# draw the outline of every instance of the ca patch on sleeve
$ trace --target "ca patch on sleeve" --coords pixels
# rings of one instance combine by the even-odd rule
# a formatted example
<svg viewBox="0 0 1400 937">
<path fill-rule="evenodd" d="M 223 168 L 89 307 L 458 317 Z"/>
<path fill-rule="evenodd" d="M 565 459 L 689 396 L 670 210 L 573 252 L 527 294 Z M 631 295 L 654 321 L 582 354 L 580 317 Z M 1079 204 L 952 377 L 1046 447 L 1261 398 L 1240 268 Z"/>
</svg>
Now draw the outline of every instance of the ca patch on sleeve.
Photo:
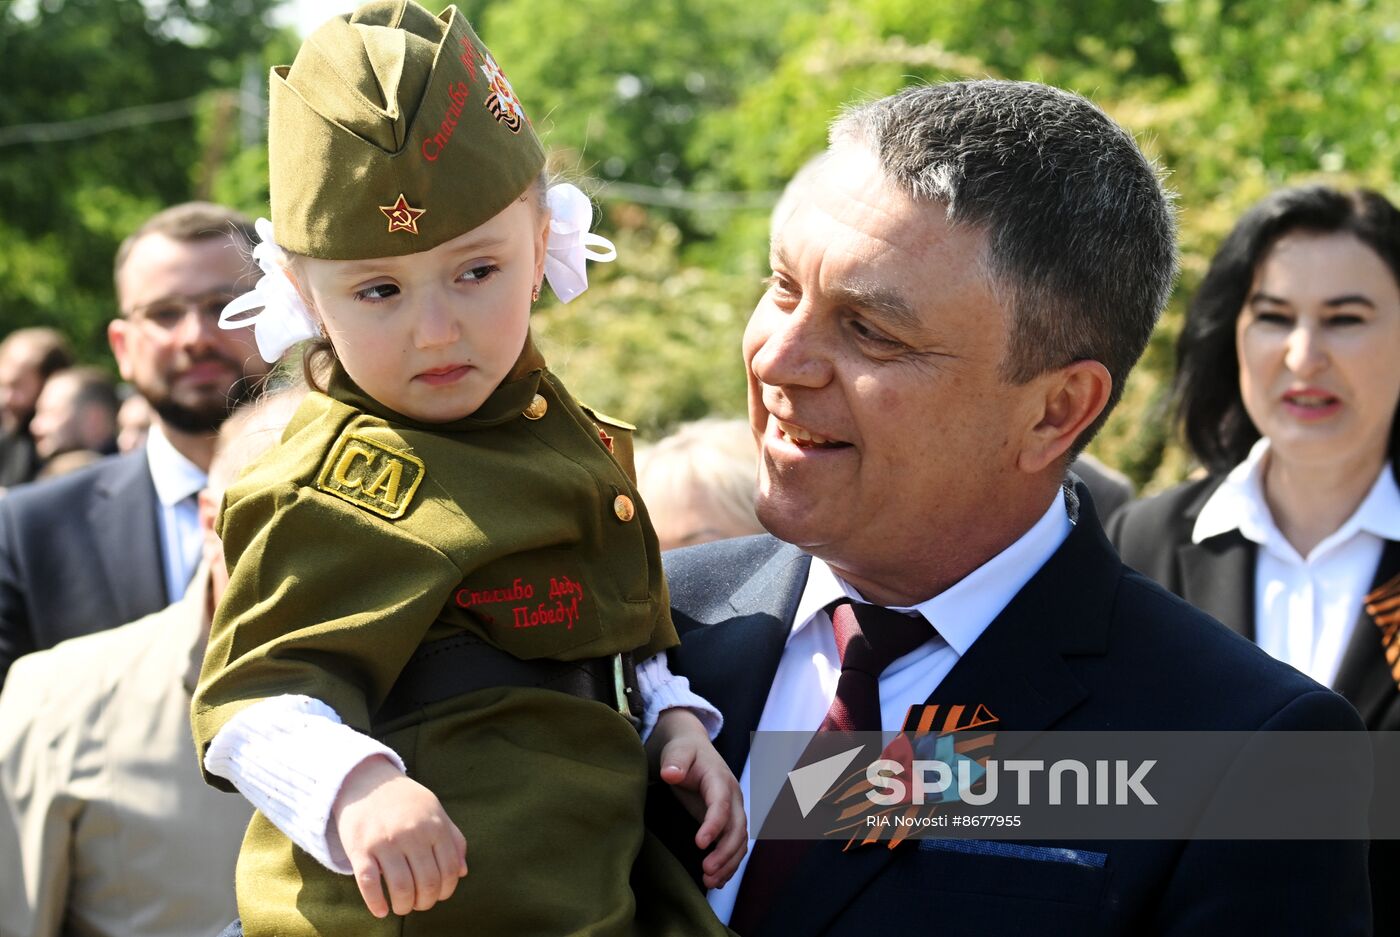
<svg viewBox="0 0 1400 937">
<path fill-rule="evenodd" d="M 344 432 L 335 442 L 318 475 L 316 488 L 388 519 L 397 519 L 405 513 L 426 473 L 425 465 L 421 460 L 407 452 L 386 446 L 366 436 L 352 432 Z"/>
</svg>

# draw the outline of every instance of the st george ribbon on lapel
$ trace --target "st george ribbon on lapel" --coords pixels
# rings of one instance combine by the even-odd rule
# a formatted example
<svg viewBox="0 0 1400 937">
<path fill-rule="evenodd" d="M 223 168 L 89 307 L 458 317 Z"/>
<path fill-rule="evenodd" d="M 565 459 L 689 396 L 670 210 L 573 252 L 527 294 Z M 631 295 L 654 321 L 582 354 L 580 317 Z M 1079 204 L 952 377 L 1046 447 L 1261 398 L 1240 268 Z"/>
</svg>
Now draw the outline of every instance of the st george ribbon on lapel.
<svg viewBox="0 0 1400 937">
<path fill-rule="evenodd" d="M 1386 661 L 1397 684 L 1400 685 L 1400 574 L 1393 578 L 1366 596 L 1363 601 L 1364 609 L 1381 631 Z"/>
<path fill-rule="evenodd" d="M 882 728 L 878 676 L 897 659 L 913 651 L 933 635 L 929 624 L 920 616 L 893 611 L 879 606 L 840 600 L 829 609 L 841 668 L 834 698 L 818 732 L 878 731 Z M 729 927 L 741 934 L 755 930 L 783 885 L 792 874 L 812 841 L 759 839 L 756 843 L 742 880 Z M 787 785 L 780 796 L 793 796 Z"/>
</svg>

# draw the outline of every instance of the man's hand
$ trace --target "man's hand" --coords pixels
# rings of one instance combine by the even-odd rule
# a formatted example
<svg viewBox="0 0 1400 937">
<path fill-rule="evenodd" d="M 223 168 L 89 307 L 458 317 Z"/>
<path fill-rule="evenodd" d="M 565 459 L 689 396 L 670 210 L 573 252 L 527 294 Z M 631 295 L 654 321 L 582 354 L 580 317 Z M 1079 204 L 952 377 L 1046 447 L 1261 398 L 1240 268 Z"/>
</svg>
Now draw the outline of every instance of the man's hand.
<svg viewBox="0 0 1400 937">
<path fill-rule="evenodd" d="M 353 868 L 358 887 L 371 914 L 384 919 L 391 909 L 399 916 L 414 910 L 426 910 L 452 895 L 459 879 L 467 874 L 465 837 L 455 826 L 434 794 L 408 777 L 383 755 L 367 759 L 349 773 L 332 808 L 332 823 Z M 384 887 L 388 887 L 389 903 L 385 902 Z"/>
<path fill-rule="evenodd" d="M 707 888 L 720 887 L 732 877 L 747 849 L 748 835 L 743 801 L 738 782 L 710 741 L 702 723 L 689 709 L 672 708 L 661 714 L 646 745 L 655 771 L 659 766 L 659 777 L 670 786 L 679 800 L 701 825 L 695 837 L 696 846 L 702 850 L 713 847 L 702 863 L 703 881 Z"/>
</svg>

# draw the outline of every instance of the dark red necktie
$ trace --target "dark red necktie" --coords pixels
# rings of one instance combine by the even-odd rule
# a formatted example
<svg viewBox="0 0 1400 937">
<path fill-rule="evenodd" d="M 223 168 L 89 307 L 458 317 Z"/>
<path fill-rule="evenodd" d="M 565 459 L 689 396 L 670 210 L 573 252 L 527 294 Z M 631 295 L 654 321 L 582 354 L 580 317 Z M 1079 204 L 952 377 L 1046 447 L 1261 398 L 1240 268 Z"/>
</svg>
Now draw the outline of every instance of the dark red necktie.
<svg viewBox="0 0 1400 937">
<path fill-rule="evenodd" d="M 841 669 L 834 698 L 818 731 L 881 731 L 879 676 L 894 660 L 909 653 L 934 635 L 924 618 L 880 607 L 843 600 L 831 607 L 831 617 Z M 754 931 L 814 840 L 757 840 L 742 880 L 729 926 L 742 936 Z M 780 796 L 791 796 L 787 785 Z"/>
</svg>

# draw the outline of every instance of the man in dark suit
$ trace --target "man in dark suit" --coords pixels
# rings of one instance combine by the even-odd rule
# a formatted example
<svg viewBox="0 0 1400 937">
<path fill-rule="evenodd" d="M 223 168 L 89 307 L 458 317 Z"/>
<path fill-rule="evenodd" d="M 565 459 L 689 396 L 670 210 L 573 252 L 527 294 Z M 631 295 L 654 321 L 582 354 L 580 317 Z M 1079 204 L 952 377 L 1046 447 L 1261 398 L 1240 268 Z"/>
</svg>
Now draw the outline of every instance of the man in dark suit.
<svg viewBox="0 0 1400 937">
<path fill-rule="evenodd" d="M 105 460 L 61 478 L 26 486 L 0 500 L 0 684 L 14 658 L 71 637 L 107 629 L 161 609 L 183 593 L 198 560 L 200 542 L 195 494 L 204 486 L 216 432 L 233 405 L 250 395 L 267 372 L 247 330 L 221 331 L 217 318 L 224 304 L 247 288 L 252 225 L 244 216 L 209 203 L 189 203 L 161 211 L 123 242 L 116 257 L 115 276 L 120 315 L 108 325 L 108 338 L 123 378 L 148 400 L 155 414 L 146 448 Z"/>
<path fill-rule="evenodd" d="M 872 727 L 897 731 L 910 704 L 983 705 L 1006 731 L 1360 729 L 1351 707 L 1124 566 L 1106 541 L 1085 486 L 1063 487 L 1066 465 L 1102 424 L 1151 331 L 1170 287 L 1175 258 L 1172 214 L 1155 173 L 1128 135 L 1082 98 L 1035 84 L 980 81 L 916 88 L 849 112 L 833 125 L 830 148 L 778 222 L 772 245 L 773 278 L 744 335 L 751 420 L 762 447 L 757 514 L 772 535 L 676 551 L 666 558 L 674 615 L 683 640 L 671 664 L 726 715 L 717 746 L 749 793 L 750 732 L 837 725 L 853 711 L 848 602 L 882 604 L 927 624 L 926 638 L 877 671 Z M 1369 934 L 1365 843 L 1162 841 L 1002 843 L 909 839 L 893 850 L 822 841 L 784 861 L 760 838 L 736 878 L 709 896 L 718 914 L 745 937 L 931 932 L 941 934 Z M 678 855 L 694 862 L 693 825 L 659 808 L 653 820 Z M 873 647 L 889 637 L 857 631 Z"/>
</svg>

